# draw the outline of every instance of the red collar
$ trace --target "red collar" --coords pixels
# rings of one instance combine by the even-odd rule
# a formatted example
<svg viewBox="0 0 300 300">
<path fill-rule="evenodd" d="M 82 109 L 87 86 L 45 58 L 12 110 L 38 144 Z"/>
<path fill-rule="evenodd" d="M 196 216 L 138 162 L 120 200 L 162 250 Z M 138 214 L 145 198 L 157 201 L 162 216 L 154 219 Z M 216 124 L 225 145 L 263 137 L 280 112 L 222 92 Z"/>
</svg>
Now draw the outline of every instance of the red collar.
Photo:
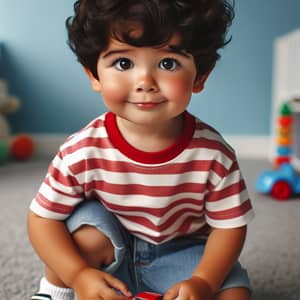
<svg viewBox="0 0 300 300">
<path fill-rule="evenodd" d="M 155 152 L 148 152 L 139 150 L 135 148 L 126 141 L 123 137 L 117 126 L 116 117 L 114 113 L 108 112 L 105 117 L 105 124 L 108 135 L 114 147 L 116 148 L 127 157 L 137 162 L 147 164 L 160 164 L 169 161 L 173 159 L 177 156 L 185 149 L 186 149 L 192 138 L 196 127 L 195 123 L 195 119 L 192 115 L 187 112 L 184 113 L 184 128 L 181 135 L 179 137 L 174 143 L 165 149 Z"/>
</svg>

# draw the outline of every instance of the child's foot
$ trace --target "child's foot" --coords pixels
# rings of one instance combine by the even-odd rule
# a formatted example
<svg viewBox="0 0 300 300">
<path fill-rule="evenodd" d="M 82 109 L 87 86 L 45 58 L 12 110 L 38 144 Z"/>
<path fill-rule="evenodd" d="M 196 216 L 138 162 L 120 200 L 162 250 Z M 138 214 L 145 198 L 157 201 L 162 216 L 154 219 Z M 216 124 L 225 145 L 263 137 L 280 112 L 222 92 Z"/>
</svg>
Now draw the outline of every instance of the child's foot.
<svg viewBox="0 0 300 300">
<path fill-rule="evenodd" d="M 38 289 L 36 294 L 34 294 L 31 298 L 31 300 L 74 300 L 74 294 L 73 289 L 56 286 L 51 283 L 44 277 L 40 280 L 40 284 L 39 289 Z"/>
<path fill-rule="evenodd" d="M 38 293 L 37 293 L 31 297 L 31 300 L 52 300 L 51 296 L 46 294 Z"/>
</svg>

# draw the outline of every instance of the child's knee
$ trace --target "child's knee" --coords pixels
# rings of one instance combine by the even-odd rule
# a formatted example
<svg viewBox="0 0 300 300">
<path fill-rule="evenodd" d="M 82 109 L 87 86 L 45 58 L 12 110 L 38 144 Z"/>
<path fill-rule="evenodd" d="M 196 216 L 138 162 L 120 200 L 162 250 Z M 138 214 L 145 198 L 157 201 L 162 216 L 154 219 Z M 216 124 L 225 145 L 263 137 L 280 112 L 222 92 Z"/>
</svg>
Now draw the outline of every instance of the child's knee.
<svg viewBox="0 0 300 300">
<path fill-rule="evenodd" d="M 99 231 L 96 227 L 88 225 L 83 225 L 79 229 L 72 233 L 72 237 L 81 254 L 87 261 L 91 266 L 95 267 L 99 267 L 103 265 L 109 265 L 113 262 L 114 258 L 114 248 L 110 239 Z"/>
</svg>

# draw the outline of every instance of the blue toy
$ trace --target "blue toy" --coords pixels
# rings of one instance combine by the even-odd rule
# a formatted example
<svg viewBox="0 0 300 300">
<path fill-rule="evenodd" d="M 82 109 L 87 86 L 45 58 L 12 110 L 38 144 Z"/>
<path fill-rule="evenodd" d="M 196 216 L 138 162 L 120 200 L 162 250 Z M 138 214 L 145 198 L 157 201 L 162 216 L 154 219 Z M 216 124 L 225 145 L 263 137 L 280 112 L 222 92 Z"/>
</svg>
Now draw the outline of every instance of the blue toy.
<svg viewBox="0 0 300 300">
<path fill-rule="evenodd" d="M 283 201 L 288 200 L 291 196 L 296 194 L 300 194 L 300 177 L 297 173 L 292 165 L 288 163 L 283 163 L 278 170 L 274 170 L 266 171 L 261 174 L 256 180 L 255 184 L 255 188 L 257 192 L 267 194 L 271 194 L 276 200 Z"/>
</svg>

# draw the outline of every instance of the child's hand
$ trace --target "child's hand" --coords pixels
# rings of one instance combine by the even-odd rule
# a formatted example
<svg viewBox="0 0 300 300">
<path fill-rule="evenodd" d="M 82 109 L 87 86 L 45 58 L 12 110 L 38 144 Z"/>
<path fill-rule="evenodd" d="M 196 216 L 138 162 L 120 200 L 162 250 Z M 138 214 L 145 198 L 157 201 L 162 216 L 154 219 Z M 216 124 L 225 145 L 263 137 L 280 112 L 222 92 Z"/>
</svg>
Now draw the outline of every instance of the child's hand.
<svg viewBox="0 0 300 300">
<path fill-rule="evenodd" d="M 77 296 L 77 300 L 84 300 L 88 299 L 93 300 L 128 300 L 131 294 L 125 284 L 116 278 L 109 274 L 92 268 L 85 268 L 76 276 L 73 282 L 72 286 Z M 124 296 L 117 294 L 113 289 L 113 288 L 120 291 Z"/>
<path fill-rule="evenodd" d="M 210 300 L 214 297 L 213 296 L 211 289 L 207 282 L 199 277 L 193 275 L 190 279 L 180 282 L 176 284 L 167 291 L 164 296 L 163 300 L 172 300 L 176 298 L 180 300 Z"/>
</svg>

